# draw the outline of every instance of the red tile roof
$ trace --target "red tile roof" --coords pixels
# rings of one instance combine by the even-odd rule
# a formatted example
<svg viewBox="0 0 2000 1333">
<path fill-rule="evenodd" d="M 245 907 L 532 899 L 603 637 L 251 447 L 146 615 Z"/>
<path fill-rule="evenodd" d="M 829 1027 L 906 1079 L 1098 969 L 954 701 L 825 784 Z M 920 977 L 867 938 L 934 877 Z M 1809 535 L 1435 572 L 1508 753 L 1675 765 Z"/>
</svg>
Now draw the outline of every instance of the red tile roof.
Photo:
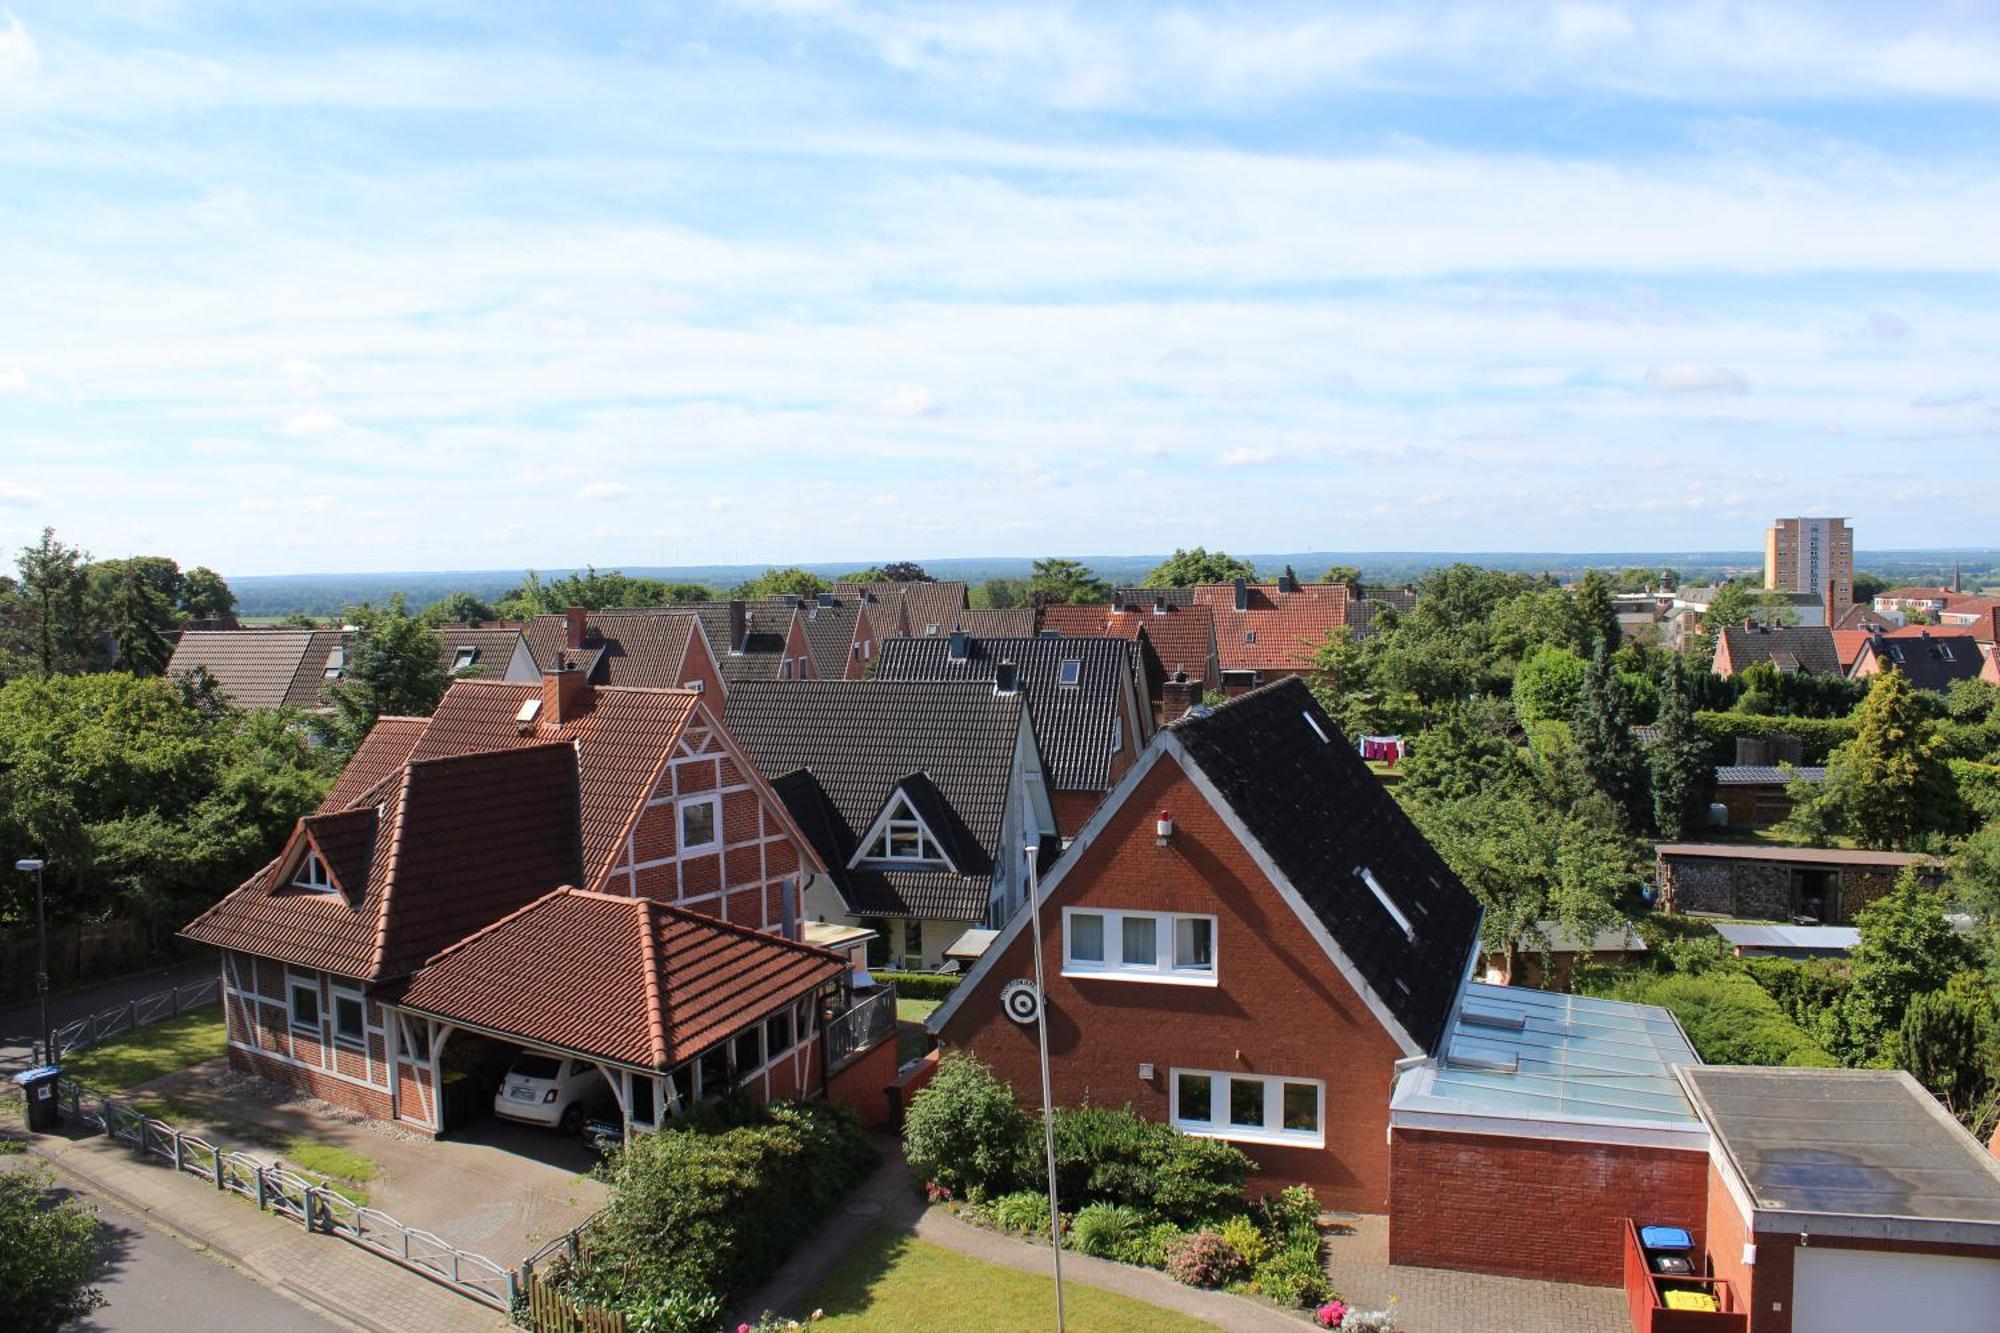
<svg viewBox="0 0 2000 1333">
<path fill-rule="evenodd" d="M 1068 636 L 1106 636 L 1143 639 L 1148 647 L 1148 689 L 1157 697 L 1160 682 L 1177 669 L 1186 669 L 1192 681 L 1213 685 L 1220 683 L 1209 678 L 1211 662 L 1217 652 L 1214 612 L 1206 605 L 1168 605 L 1164 611 L 1156 611 L 1154 602 L 1133 602 L 1120 609 L 1108 603 L 1049 605 L 1043 609 L 1042 628 Z"/>
<path fill-rule="evenodd" d="M 429 720 L 419 717 L 384 716 L 379 718 L 350 758 L 316 812 L 327 813 L 345 809 L 399 772 L 424 732 Z"/>
<path fill-rule="evenodd" d="M 1910 601 L 1939 601 L 1948 602 L 1954 597 L 1959 595 L 1953 589 L 1939 585 L 1931 586 L 1904 586 L 1876 594 L 1875 600 Z"/>
<path fill-rule="evenodd" d="M 568 744 L 541 744 L 529 748 L 410 761 L 395 784 L 382 784 L 380 802 L 302 819 L 281 855 L 185 929 L 189 939 L 363 980 L 380 981 L 405 976 L 434 952 L 580 876 L 577 752 Z M 334 893 L 295 888 L 291 881 L 309 845 L 319 850 L 339 888 Z"/>
<path fill-rule="evenodd" d="M 1832 632 L 1840 665 L 1843 671 L 1851 670 L 1862 649 L 1870 640 L 1872 636 L 1871 631 L 1863 629 L 1837 629 Z"/>
<path fill-rule="evenodd" d="M 1315 651 L 1333 630 L 1347 625 L 1350 589 L 1338 584 L 1299 584 L 1292 592 L 1280 592 L 1275 584 L 1249 586 L 1247 610 L 1237 611 L 1233 584 L 1210 584 L 1195 588 L 1195 604 L 1209 607 L 1214 617 L 1218 653 L 1223 670 L 1300 670 L 1310 668 Z"/>
<path fill-rule="evenodd" d="M 398 1003 L 431 1015 L 634 1066 L 667 1070 L 839 977 L 846 964 L 839 954 L 645 899 L 565 889 L 558 890 L 434 956 L 410 981 Z"/>
<path fill-rule="evenodd" d="M 575 745 L 580 779 L 584 887 L 599 887 L 614 862 L 625 835 L 658 785 L 665 763 L 696 710 L 700 696 L 685 690 L 600 689 L 592 691 L 577 714 L 559 725 L 540 716 L 525 727 L 517 719 L 524 703 L 542 698 L 540 684 L 469 680 L 455 682 L 442 698 L 412 756 L 416 759 L 481 751 L 504 750 L 559 741 Z"/>
<path fill-rule="evenodd" d="M 690 636 L 700 631 L 697 613 L 666 608 L 587 612 L 583 649 L 575 657 L 600 664 L 591 677 L 599 685 L 678 689 L 687 683 L 681 674 Z M 522 634 L 540 671 L 552 671 L 567 648 L 567 623 L 564 614 L 534 616 Z M 717 656 L 726 652 L 728 645 L 710 645 Z"/>
</svg>

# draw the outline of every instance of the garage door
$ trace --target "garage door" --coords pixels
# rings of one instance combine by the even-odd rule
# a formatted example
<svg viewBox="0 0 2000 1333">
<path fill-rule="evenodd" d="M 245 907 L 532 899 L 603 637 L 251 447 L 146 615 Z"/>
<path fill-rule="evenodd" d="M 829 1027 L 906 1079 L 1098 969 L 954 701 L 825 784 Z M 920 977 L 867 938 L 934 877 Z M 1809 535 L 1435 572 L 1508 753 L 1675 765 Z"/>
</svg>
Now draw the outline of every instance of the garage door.
<svg viewBox="0 0 2000 1333">
<path fill-rule="evenodd" d="M 1936 1331 L 1940 1333 L 1992 1333 L 2000 1317 L 2000 1259 L 1992 1260 L 1813 1247 L 1795 1250 L 1794 1333 L 1845 1333 L 1874 1328 Z"/>
</svg>

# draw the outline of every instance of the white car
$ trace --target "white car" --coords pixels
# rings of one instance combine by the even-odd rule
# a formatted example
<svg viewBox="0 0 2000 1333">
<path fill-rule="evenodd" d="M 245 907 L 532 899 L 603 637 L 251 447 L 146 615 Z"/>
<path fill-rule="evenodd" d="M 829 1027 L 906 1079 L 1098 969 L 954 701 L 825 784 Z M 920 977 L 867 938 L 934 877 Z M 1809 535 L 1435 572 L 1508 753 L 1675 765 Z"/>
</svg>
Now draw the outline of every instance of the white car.
<svg viewBox="0 0 2000 1333">
<path fill-rule="evenodd" d="M 608 1086 L 601 1072 L 589 1062 L 524 1051 L 515 1056 L 495 1095 L 493 1109 L 497 1117 L 548 1127 L 558 1127 L 569 1133 L 580 1133 L 586 1118 L 593 1110 L 611 1100 Z"/>
</svg>

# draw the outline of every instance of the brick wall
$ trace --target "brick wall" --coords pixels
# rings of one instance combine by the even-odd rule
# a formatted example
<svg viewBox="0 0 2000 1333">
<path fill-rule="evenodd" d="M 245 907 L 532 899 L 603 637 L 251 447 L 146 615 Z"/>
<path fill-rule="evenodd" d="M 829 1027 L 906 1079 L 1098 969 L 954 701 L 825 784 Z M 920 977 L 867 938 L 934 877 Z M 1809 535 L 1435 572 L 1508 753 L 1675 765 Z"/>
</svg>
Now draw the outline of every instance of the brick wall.
<svg viewBox="0 0 2000 1333">
<path fill-rule="evenodd" d="M 272 1058 L 262 1053 L 234 1046 L 229 1049 L 229 1061 L 234 1068 L 263 1077 L 331 1103 L 373 1118 L 387 1120 L 391 1118 L 391 1098 L 386 1090 L 361 1086 L 324 1072 Z"/>
<path fill-rule="evenodd" d="M 1325 1082 L 1325 1149 L 1241 1144 L 1260 1167 L 1252 1191 L 1305 1182 L 1328 1207 L 1380 1213 L 1388 1199 L 1387 1107 L 1400 1049 L 1171 757 L 1163 757 L 1071 866 L 1043 911 L 1053 1086 L 1059 1104 L 1126 1105 L 1154 1120 L 1169 1118 L 1168 1072 L 1173 1068 L 1282 1075 Z M 1212 913 L 1217 916 L 1217 987 L 1061 976 L 1061 908 L 1086 904 L 1100 907 Z M 1032 975 L 1032 942 L 1023 931 L 964 999 L 941 1037 L 947 1046 L 972 1049 L 1012 1084 L 1024 1107 L 1040 1105 L 1035 1032 L 1000 1015 L 997 994 L 1009 979 Z M 1155 847 L 1154 816 L 1162 808 L 1172 811 L 1177 829 L 1171 846 Z M 1150 1079 L 1139 1075 L 1142 1062 L 1154 1066 Z"/>
<path fill-rule="evenodd" d="M 1059 834 L 1066 839 L 1074 838 L 1101 803 L 1105 793 L 1097 791 L 1051 790 L 1050 801 Z"/>
<path fill-rule="evenodd" d="M 1703 1152 L 1398 1128 L 1391 1152 L 1390 1262 L 1594 1285 L 1619 1285 L 1622 1280 L 1622 1219 L 1689 1228 L 1699 1242 L 1707 1221 L 1709 1163 Z"/>
<path fill-rule="evenodd" d="M 828 1099 L 854 1110 L 868 1129 L 886 1128 L 894 1118 L 889 1089 L 896 1081 L 898 1066 L 898 1043 L 893 1037 L 877 1044 L 851 1063 L 833 1073 L 826 1083 Z"/>
</svg>

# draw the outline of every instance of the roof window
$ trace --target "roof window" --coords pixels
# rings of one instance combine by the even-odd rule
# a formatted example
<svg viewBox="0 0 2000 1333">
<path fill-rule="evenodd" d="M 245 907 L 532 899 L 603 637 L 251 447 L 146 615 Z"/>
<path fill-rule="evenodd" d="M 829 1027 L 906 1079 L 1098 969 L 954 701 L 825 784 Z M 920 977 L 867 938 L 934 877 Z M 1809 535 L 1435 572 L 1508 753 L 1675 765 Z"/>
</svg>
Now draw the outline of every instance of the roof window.
<svg viewBox="0 0 2000 1333">
<path fill-rule="evenodd" d="M 1059 666 L 1059 685 L 1073 687 L 1079 685 L 1081 664 L 1079 659 L 1063 659 Z"/>
<path fill-rule="evenodd" d="M 1461 1011 L 1461 1020 L 1468 1025 L 1499 1030 L 1524 1031 L 1526 1022 L 1525 1015 L 1517 1013 L 1512 1014 L 1467 1007 Z"/>
<path fill-rule="evenodd" d="M 1255 643 L 1257 640 L 1257 635 L 1255 630 L 1249 630 L 1245 632 L 1245 643 Z"/>
<path fill-rule="evenodd" d="M 452 669 L 454 673 L 468 669 L 475 664 L 478 654 L 477 648 L 472 646 L 461 646 L 456 649 Z"/>
<path fill-rule="evenodd" d="M 1302 710 L 1302 716 L 1314 733 L 1322 743 L 1330 743 L 1329 739 L 1324 730 L 1310 712 Z"/>
<path fill-rule="evenodd" d="M 524 701 L 517 712 L 516 717 L 517 723 L 524 725 L 534 723 L 542 707 L 542 698 L 538 695 Z"/>
<path fill-rule="evenodd" d="M 344 674 L 345 658 L 345 649 L 341 646 L 337 646 L 330 650 L 325 660 L 324 669 L 324 679 L 338 679 Z"/>
<path fill-rule="evenodd" d="M 1407 938 L 1414 940 L 1415 934 L 1413 924 L 1404 912 L 1400 909 L 1374 874 L 1367 866 L 1358 866 L 1355 871 Z"/>
</svg>

